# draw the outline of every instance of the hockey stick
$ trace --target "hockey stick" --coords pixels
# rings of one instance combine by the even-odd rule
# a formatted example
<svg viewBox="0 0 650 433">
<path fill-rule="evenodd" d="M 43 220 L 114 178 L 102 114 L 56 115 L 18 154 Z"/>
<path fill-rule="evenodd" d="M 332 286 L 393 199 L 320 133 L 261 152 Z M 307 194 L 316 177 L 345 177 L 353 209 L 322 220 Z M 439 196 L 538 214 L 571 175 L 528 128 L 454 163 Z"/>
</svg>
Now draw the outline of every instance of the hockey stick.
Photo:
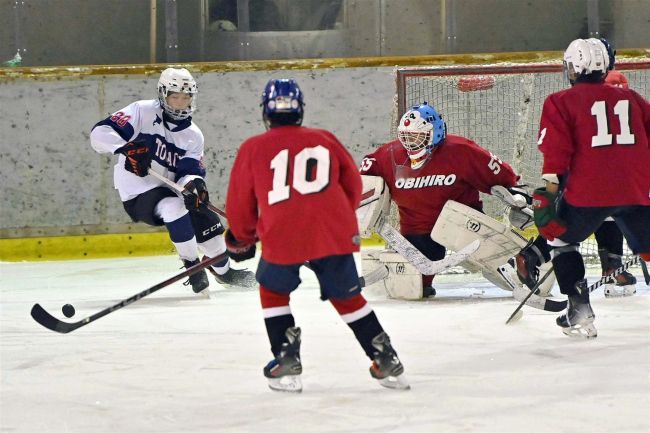
<svg viewBox="0 0 650 433">
<path fill-rule="evenodd" d="M 590 286 L 587 291 L 592 292 L 603 285 L 607 284 L 613 279 L 624 272 L 632 265 L 636 264 L 640 262 L 643 263 L 644 261 L 638 256 L 634 256 L 629 260 L 618 268 L 613 271 L 612 273 L 604 276 L 599 280 Z"/>
<path fill-rule="evenodd" d="M 521 302 L 524 299 L 526 299 L 525 304 L 531 307 L 547 311 L 556 312 L 562 311 L 566 308 L 567 302 L 565 301 L 559 301 L 545 298 L 531 292 L 529 294 L 529 289 L 526 287 L 513 281 L 511 274 L 505 269 L 507 265 L 502 265 L 497 270 L 499 273 L 512 289 L 514 299 Z"/>
<path fill-rule="evenodd" d="M 432 261 L 427 258 L 383 218 L 379 219 L 376 229 L 377 233 L 398 253 L 408 260 L 419 272 L 425 275 L 432 275 L 437 274 L 464 261 L 480 247 L 480 240 L 476 239 L 458 251 L 449 255 L 442 259 L 437 261 Z"/>
<path fill-rule="evenodd" d="M 539 287 L 553 272 L 552 266 L 538 281 L 528 294 L 520 303 L 510 316 L 505 323 L 508 325 L 526 303 L 528 299 L 532 297 Z M 566 300 L 565 302 L 565 308 L 566 306 Z M 514 296 L 514 290 L 513 293 Z"/>
<path fill-rule="evenodd" d="M 151 169 L 148 172 L 148 174 L 163 182 L 164 183 L 174 190 L 180 193 L 184 196 L 195 195 L 195 194 L 189 191 L 178 184 L 163 176 L 155 171 Z M 225 218 L 227 217 L 224 211 L 214 206 L 209 202 L 201 202 L 201 204 L 205 205 L 208 209 Z"/>
<path fill-rule="evenodd" d="M 159 283 L 120 302 L 83 319 L 77 322 L 72 323 L 61 321 L 53 316 L 37 303 L 31 308 L 31 315 L 35 321 L 46 328 L 56 332 L 66 334 L 90 323 L 104 316 L 122 308 L 147 296 L 182 279 L 190 276 L 202 270 L 211 265 L 227 258 L 227 254 L 224 253 L 217 256 L 201 262 L 170 278 Z"/>
<path fill-rule="evenodd" d="M 371 271 L 368 275 L 362 276 L 359 279 L 360 286 L 364 287 L 372 284 L 387 277 L 388 273 L 388 268 L 384 266 Z M 193 194 L 176 183 L 152 170 L 149 170 L 149 174 L 163 182 L 171 188 L 185 195 Z M 225 212 L 209 203 L 202 202 L 204 203 L 208 209 L 227 219 L 227 216 Z M 305 265 L 311 269 L 309 263 L 305 261 Z"/>
</svg>

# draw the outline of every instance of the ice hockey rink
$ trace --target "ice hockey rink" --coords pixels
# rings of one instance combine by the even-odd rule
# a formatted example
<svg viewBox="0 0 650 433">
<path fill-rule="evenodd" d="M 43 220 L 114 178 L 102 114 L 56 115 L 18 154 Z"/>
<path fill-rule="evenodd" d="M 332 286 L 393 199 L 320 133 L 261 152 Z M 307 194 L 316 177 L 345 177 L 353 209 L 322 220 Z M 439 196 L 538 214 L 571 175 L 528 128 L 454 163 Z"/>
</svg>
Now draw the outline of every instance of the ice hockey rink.
<svg viewBox="0 0 650 433">
<path fill-rule="evenodd" d="M 390 300 L 376 287 L 365 292 L 397 349 L 412 387 L 411 391 L 384 390 L 368 373 L 369 363 L 352 334 L 330 305 L 320 301 L 315 275 L 304 268 L 302 286 L 292 297 L 292 309 L 302 331 L 303 391 L 300 395 L 270 392 L 261 371 L 270 357 L 257 291 L 225 290 L 211 279 L 211 299 L 198 298 L 179 282 L 69 334 L 58 334 L 41 327 L 29 316 L 30 308 L 37 302 L 62 320 L 61 306 L 71 302 L 77 310 L 70 322 L 84 318 L 165 279 L 177 272 L 179 260 L 172 256 L 157 257 L 56 262 L 1 263 L 1 432 L 256 432 L 554 432 L 650 432 L 650 289 L 643 284 L 640 269 L 636 269 L 638 295 L 629 298 L 605 299 L 601 290 L 594 293 L 592 304 L 597 315 L 598 339 L 588 341 L 571 339 L 563 335 L 555 323 L 556 314 L 524 307 L 524 318 L 511 325 L 503 324 L 518 304 L 508 294 L 474 275 L 443 275 L 436 280 L 437 299 L 416 302 Z M 591 269 L 590 282 L 597 280 L 597 269 Z M 255 259 L 244 264 L 254 268 Z"/>
</svg>

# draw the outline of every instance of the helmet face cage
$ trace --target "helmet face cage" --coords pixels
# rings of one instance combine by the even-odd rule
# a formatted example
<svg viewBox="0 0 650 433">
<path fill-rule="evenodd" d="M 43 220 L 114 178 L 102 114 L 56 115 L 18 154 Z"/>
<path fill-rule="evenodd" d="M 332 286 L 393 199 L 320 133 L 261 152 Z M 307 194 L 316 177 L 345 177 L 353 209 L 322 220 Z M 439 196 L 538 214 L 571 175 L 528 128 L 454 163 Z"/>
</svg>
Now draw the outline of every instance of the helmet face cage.
<svg viewBox="0 0 650 433">
<path fill-rule="evenodd" d="M 403 147 L 407 150 L 409 157 L 413 160 L 420 159 L 432 151 L 432 149 L 443 141 L 446 135 L 446 126 L 440 115 L 430 106 L 426 103 L 414 107 L 403 115 L 398 126 L 398 138 Z"/>
<path fill-rule="evenodd" d="M 196 104 L 197 86 L 195 81 L 187 69 L 182 68 L 180 69 L 168 68 L 163 71 L 158 83 L 158 96 L 160 104 L 164 111 L 174 120 L 182 120 L 186 119 L 193 113 L 196 108 Z M 183 93 L 191 96 L 191 101 L 188 107 L 181 109 L 174 108 L 168 104 L 167 97 L 173 93 Z"/>
<path fill-rule="evenodd" d="M 262 98 L 263 118 L 268 127 L 271 122 L 280 124 L 301 125 L 304 113 L 303 106 L 304 106 L 303 93 L 294 79 L 272 79 L 267 84 L 262 94 Z"/>
<path fill-rule="evenodd" d="M 596 38 L 586 39 L 578 39 L 571 42 L 564 54 L 563 61 L 565 75 L 572 84 L 580 78 L 599 71 L 604 77 L 609 68 L 609 56 L 606 48 L 602 41 Z"/>
</svg>

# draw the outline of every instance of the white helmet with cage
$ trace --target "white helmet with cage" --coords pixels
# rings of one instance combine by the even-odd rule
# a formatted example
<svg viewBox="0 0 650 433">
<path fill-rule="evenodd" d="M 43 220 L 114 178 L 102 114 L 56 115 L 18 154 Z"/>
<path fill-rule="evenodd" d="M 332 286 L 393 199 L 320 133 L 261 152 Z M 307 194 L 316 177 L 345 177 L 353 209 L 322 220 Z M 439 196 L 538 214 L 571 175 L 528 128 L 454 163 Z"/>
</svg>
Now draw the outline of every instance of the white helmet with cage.
<svg viewBox="0 0 650 433">
<path fill-rule="evenodd" d="M 606 47 L 599 39 L 593 38 L 588 39 L 577 39 L 571 42 L 564 54 L 564 67 L 567 77 L 572 84 L 579 78 L 595 73 L 602 73 L 603 79 L 606 74 L 609 66 L 609 55 Z"/>
<path fill-rule="evenodd" d="M 197 87 L 196 82 L 188 70 L 184 68 L 167 68 L 162 72 L 158 82 L 158 97 L 162 108 L 173 120 L 183 120 L 188 118 L 196 108 L 196 103 Z M 171 106 L 168 102 L 167 97 L 174 93 L 181 93 L 188 94 L 191 98 L 189 104 L 183 108 L 176 108 Z"/>
</svg>

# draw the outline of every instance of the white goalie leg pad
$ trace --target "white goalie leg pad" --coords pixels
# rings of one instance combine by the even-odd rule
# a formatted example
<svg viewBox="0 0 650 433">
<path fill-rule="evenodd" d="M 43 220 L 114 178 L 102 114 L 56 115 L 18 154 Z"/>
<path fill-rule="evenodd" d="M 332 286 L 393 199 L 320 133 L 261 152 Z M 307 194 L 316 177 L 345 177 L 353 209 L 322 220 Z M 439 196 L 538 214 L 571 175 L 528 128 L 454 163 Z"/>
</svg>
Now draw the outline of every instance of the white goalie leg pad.
<svg viewBox="0 0 650 433">
<path fill-rule="evenodd" d="M 509 291 L 513 289 L 498 272 L 498 268 L 519 252 L 527 243 L 526 239 L 508 227 L 492 218 L 474 209 L 460 203 L 450 200 L 445 205 L 431 233 L 432 239 L 449 249 L 456 251 L 474 240 L 480 240 L 480 247 L 469 258 L 460 264 L 472 272 L 481 272 L 485 278 L 502 289 Z"/>
<path fill-rule="evenodd" d="M 389 271 L 388 275 L 383 281 L 384 287 L 389 298 L 395 299 L 412 300 L 418 300 L 423 298 L 422 274 L 406 259 L 396 252 L 389 250 L 384 250 L 379 255 L 379 262 L 387 267 Z"/>
<path fill-rule="evenodd" d="M 382 215 L 388 215 L 390 206 L 390 195 L 383 179 L 378 176 L 374 176 L 362 175 L 362 198 L 359 207 L 356 212 L 359 228 L 359 233 L 362 238 L 369 238 L 373 233 Z"/>
</svg>

